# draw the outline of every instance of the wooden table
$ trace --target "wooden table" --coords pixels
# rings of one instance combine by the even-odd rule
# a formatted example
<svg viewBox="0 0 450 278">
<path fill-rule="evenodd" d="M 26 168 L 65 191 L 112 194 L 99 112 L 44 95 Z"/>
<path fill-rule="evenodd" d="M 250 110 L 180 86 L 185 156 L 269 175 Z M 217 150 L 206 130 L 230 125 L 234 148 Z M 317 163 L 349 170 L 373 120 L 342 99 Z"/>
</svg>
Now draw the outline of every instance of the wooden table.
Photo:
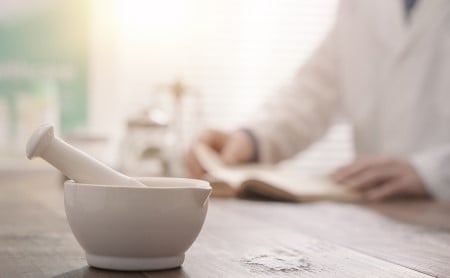
<svg viewBox="0 0 450 278">
<path fill-rule="evenodd" d="M 45 173 L 22 174 L 2 173 L 0 177 L 0 277 L 196 277 L 394 277 L 450 277 L 450 203 L 438 203 L 427 201 L 403 202 L 368 205 L 343 204 L 327 202 L 296 204 L 225 199 L 212 199 L 205 225 L 198 239 L 186 254 L 186 259 L 182 267 L 174 270 L 154 272 L 118 272 L 102 270 L 88 267 L 81 249 L 72 234 L 66 220 L 63 205 L 63 195 L 59 175 Z"/>
</svg>

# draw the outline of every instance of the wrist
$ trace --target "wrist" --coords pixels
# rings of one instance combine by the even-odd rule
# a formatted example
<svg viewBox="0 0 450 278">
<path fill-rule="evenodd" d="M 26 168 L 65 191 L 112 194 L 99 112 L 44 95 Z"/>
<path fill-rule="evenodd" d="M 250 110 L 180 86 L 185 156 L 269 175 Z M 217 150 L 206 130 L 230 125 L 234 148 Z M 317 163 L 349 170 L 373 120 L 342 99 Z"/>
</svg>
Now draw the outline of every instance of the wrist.
<svg viewBox="0 0 450 278">
<path fill-rule="evenodd" d="M 241 128 L 236 132 L 240 132 L 246 136 L 250 145 L 250 150 L 251 148 L 249 159 L 248 158 L 247 162 L 258 162 L 259 159 L 258 154 L 258 144 L 257 139 L 254 133 L 249 129 L 245 128 Z"/>
</svg>

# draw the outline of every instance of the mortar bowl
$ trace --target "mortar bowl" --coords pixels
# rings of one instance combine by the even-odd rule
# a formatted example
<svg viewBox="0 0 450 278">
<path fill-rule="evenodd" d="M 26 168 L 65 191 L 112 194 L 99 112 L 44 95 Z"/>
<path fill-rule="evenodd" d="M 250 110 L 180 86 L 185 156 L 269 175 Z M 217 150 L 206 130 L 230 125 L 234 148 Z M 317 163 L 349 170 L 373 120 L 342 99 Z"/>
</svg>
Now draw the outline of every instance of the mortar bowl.
<svg viewBox="0 0 450 278">
<path fill-rule="evenodd" d="M 64 198 L 66 215 L 73 234 L 85 252 L 87 263 L 91 266 L 105 269 L 120 270 L 158 270 L 178 267 L 184 262 L 184 254 L 196 239 L 205 220 L 211 188 L 208 182 L 200 180 L 176 178 L 152 178 L 136 178 L 148 187 L 82 184 L 69 180 L 64 183 Z"/>
</svg>

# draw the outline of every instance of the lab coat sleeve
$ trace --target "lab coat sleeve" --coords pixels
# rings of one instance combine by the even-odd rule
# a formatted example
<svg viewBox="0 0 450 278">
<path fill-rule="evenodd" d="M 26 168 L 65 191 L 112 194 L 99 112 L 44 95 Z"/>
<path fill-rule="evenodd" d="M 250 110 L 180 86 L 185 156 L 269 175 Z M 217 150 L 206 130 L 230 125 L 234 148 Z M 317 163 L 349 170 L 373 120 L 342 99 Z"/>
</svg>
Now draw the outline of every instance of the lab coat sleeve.
<svg viewBox="0 0 450 278">
<path fill-rule="evenodd" d="M 450 200 L 450 143 L 449 145 L 441 146 L 431 150 L 417 154 L 412 157 L 412 162 L 423 181 L 428 191 L 435 199 L 442 200 Z"/>
<path fill-rule="evenodd" d="M 325 133 L 329 126 L 333 116 L 337 110 L 339 89 L 337 43 L 338 19 L 334 26 L 313 54 L 299 70 L 288 85 L 268 99 L 257 112 L 254 118 L 244 124 L 245 128 L 251 131 L 257 139 L 258 161 L 266 163 L 274 163 L 291 157 L 306 147 Z"/>
</svg>

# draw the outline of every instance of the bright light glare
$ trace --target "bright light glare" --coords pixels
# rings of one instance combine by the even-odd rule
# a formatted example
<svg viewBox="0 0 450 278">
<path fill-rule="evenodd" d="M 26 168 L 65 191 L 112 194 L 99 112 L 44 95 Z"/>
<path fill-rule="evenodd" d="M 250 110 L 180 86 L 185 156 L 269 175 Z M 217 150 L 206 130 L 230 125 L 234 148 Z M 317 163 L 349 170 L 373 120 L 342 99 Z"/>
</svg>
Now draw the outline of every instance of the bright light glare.
<svg viewBox="0 0 450 278">
<path fill-rule="evenodd" d="M 118 15 L 119 27 L 123 37 L 130 39 L 146 40 L 146 38 L 151 39 L 173 39 L 182 36 L 186 33 L 189 21 L 188 7 L 185 0 L 118 0 Z"/>
</svg>

